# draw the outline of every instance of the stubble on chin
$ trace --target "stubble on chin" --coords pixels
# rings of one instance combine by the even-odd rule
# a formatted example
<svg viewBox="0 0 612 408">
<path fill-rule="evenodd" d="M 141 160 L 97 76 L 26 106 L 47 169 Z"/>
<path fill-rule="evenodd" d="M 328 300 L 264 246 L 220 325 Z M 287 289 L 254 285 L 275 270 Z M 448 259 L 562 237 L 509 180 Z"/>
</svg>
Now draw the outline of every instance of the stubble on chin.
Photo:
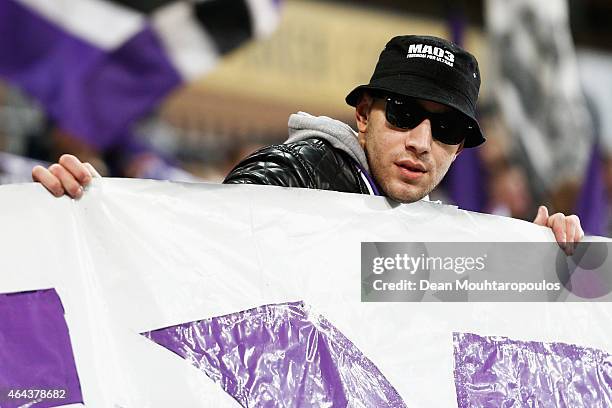
<svg viewBox="0 0 612 408">
<path fill-rule="evenodd" d="M 412 191 L 408 188 L 398 188 L 399 191 L 395 192 L 393 188 L 388 187 L 388 191 L 386 191 L 387 197 L 391 198 L 395 201 L 406 204 L 415 202 L 420 200 L 429 194 L 433 189 L 426 188 L 424 189 L 420 189 L 414 186 L 411 187 L 415 187 Z"/>
</svg>

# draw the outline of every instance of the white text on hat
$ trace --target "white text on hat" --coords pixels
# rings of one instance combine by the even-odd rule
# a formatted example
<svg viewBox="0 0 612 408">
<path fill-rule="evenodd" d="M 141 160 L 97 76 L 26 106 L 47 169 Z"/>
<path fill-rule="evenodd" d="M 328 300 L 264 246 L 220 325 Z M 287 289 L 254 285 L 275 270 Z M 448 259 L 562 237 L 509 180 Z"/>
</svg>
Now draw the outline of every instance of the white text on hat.
<svg viewBox="0 0 612 408">
<path fill-rule="evenodd" d="M 452 67 L 454 62 L 455 56 L 451 52 L 438 47 L 434 47 L 430 45 L 420 44 L 410 44 L 408 51 L 407 58 L 425 58 L 435 60 L 439 62 L 442 62 Z"/>
</svg>

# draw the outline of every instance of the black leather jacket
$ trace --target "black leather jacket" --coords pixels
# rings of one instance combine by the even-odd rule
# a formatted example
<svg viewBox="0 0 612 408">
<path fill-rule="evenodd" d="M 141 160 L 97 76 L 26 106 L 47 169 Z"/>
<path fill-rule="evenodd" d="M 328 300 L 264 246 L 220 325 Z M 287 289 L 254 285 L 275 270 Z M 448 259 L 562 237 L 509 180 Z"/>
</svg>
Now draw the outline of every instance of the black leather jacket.
<svg viewBox="0 0 612 408">
<path fill-rule="evenodd" d="M 319 189 L 353 193 L 369 194 L 367 186 L 361 177 L 353 159 L 345 152 L 332 146 L 328 141 L 317 138 L 313 138 L 297 142 L 270 146 L 262 149 L 252 154 L 237 165 L 225 178 L 224 183 L 229 184 L 254 184 Z"/>
</svg>

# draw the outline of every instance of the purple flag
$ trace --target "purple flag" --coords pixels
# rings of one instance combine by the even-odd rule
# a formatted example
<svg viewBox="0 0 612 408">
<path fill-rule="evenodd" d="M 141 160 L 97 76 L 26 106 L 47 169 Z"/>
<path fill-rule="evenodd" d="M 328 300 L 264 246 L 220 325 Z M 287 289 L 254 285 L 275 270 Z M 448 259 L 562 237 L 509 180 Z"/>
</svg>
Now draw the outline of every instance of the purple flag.
<svg viewBox="0 0 612 408">
<path fill-rule="evenodd" d="M 444 184 L 448 191 L 450 197 L 455 204 L 462 209 L 472 211 L 483 212 L 487 204 L 486 183 L 487 181 L 484 168 L 477 149 L 465 149 L 456 159 L 447 174 Z M 449 25 L 451 36 L 451 40 L 457 44 L 462 46 L 466 22 L 463 13 L 458 9 L 453 9 L 449 19 Z"/>
<path fill-rule="evenodd" d="M 67 0 L 59 2 L 44 0 L 5 0 L 0 3 L 0 76 L 19 86 L 38 100 L 60 127 L 96 147 L 107 148 L 117 144 L 130 130 L 135 121 L 151 111 L 172 90 L 182 83 L 202 75 L 215 66 L 220 56 L 254 37 L 266 34 L 275 27 L 278 6 L 274 0 L 210 0 L 205 2 L 161 1 L 141 7 L 146 2 L 99 0 Z"/>
<path fill-rule="evenodd" d="M 608 221 L 608 205 L 607 194 L 603 178 L 603 163 L 601 157 L 601 152 L 598 144 L 594 144 L 591 153 L 587 170 L 581 189 L 576 209 L 576 213 L 580 218 L 582 227 L 586 234 L 606 236 L 608 233 L 607 229 Z"/>
</svg>

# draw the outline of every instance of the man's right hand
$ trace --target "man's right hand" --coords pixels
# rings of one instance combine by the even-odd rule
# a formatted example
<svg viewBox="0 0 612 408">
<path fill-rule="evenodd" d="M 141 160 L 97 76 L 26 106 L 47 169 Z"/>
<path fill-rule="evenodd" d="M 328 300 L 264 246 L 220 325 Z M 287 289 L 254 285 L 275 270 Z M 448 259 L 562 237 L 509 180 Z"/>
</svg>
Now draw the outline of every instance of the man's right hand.
<svg viewBox="0 0 612 408">
<path fill-rule="evenodd" d="M 83 187 L 90 183 L 93 177 L 101 177 L 92 165 L 88 163 L 82 163 L 76 156 L 65 154 L 60 157 L 58 163 L 51 164 L 48 169 L 39 165 L 33 168 L 32 173 L 32 177 L 33 181 L 39 182 L 56 197 L 67 194 L 73 198 L 80 198 L 83 193 Z"/>
</svg>

